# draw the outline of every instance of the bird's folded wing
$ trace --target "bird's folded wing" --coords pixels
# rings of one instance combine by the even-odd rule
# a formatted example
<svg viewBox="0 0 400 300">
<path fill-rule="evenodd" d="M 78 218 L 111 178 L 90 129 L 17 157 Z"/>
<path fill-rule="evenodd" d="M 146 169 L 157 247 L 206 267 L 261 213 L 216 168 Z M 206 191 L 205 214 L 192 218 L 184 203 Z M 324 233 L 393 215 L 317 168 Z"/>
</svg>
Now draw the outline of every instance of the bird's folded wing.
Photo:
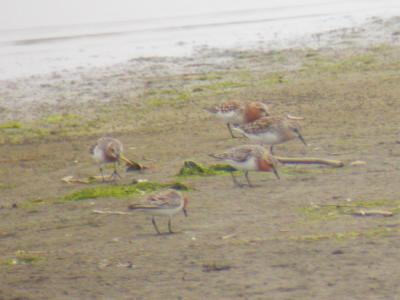
<svg viewBox="0 0 400 300">
<path fill-rule="evenodd" d="M 235 161 L 240 162 L 246 161 L 251 153 L 252 153 L 252 149 L 250 148 L 236 148 L 235 151 L 233 151 L 227 152 L 225 158 L 231 160 Z"/>
<path fill-rule="evenodd" d="M 157 205 L 149 205 L 135 204 L 131 204 L 128 208 L 132 210 L 139 209 L 148 209 L 146 210 L 155 209 L 159 209 L 163 207 L 161 205 L 161 207 Z"/>
<path fill-rule="evenodd" d="M 154 205 L 161 207 L 166 205 L 171 206 L 179 206 L 180 204 L 181 196 L 177 191 L 173 190 L 168 190 L 149 196 L 147 200 L 148 200 L 149 204 Z"/>
<path fill-rule="evenodd" d="M 247 133 L 257 134 L 258 133 L 263 132 L 270 129 L 275 126 L 280 120 L 279 118 L 275 117 L 264 117 L 252 122 L 247 124 L 243 126 L 243 130 Z"/>
</svg>

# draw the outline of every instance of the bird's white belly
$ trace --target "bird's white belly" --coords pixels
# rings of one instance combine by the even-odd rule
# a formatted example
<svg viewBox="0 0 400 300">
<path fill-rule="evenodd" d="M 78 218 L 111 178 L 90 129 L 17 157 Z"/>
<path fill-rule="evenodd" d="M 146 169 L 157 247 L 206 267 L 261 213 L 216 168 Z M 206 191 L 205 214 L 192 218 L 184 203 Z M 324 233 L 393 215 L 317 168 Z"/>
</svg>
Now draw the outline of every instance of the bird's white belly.
<svg viewBox="0 0 400 300">
<path fill-rule="evenodd" d="M 265 144 L 271 145 L 278 144 L 282 142 L 282 138 L 277 134 L 273 132 L 264 132 L 266 133 L 254 134 L 247 134 L 248 137 L 253 140 L 261 142 Z"/>
<path fill-rule="evenodd" d="M 180 205 L 182 206 L 171 208 L 167 208 L 151 209 L 145 210 L 143 211 L 154 216 L 166 216 L 170 217 L 182 211 L 183 205 Z"/>
<path fill-rule="evenodd" d="M 253 157 L 243 162 L 239 162 L 231 160 L 226 160 L 227 163 L 232 166 L 238 169 L 244 170 L 251 171 L 257 170 L 257 166 L 256 159 Z"/>
<path fill-rule="evenodd" d="M 237 124 L 235 123 L 241 123 L 242 121 L 241 117 L 237 112 L 233 111 L 229 112 L 221 112 L 217 113 L 217 116 L 225 121 L 225 122 Z"/>
<path fill-rule="evenodd" d="M 96 146 L 93 152 L 93 155 L 92 156 L 96 162 L 100 163 L 104 161 L 105 159 L 103 151 L 102 151 L 97 147 Z"/>
</svg>

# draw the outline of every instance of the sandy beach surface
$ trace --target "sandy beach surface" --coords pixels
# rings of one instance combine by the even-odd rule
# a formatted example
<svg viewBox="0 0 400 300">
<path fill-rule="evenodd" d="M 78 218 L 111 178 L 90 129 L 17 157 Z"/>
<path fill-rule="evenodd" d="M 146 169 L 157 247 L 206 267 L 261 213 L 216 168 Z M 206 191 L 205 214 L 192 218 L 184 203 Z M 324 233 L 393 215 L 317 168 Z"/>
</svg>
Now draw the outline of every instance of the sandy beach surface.
<svg viewBox="0 0 400 300">
<path fill-rule="evenodd" d="M 282 49 L 218 49 L 211 47 L 200 48 L 193 56 L 136 58 L 116 65 L 69 70 L 0 81 L 0 194 L 0 299 L 255 299 L 399 299 L 400 201 L 399 197 L 400 163 L 399 107 L 400 89 L 400 17 L 387 18 L 371 18 L 362 26 L 343 28 L 305 37 Z M 344 161 L 343 168 L 280 165 L 281 181 L 271 174 L 250 174 L 256 188 L 234 188 L 229 175 L 177 176 L 185 160 L 192 160 L 207 166 L 214 163 L 207 154 L 250 142 L 244 138 L 231 139 L 225 125 L 207 113 L 203 108 L 230 99 L 266 102 L 276 114 L 290 114 L 305 117 L 301 124 L 308 147 L 295 140 L 279 146 L 274 150 L 281 156 L 330 158 Z M 173 224 L 176 234 L 156 236 L 149 218 L 139 213 L 131 216 L 94 214 L 94 210 L 127 211 L 128 205 L 145 197 L 149 190 L 170 182 L 180 182 L 189 187 L 189 218 L 177 215 Z M 67 176 L 83 178 L 98 174 L 98 168 L 89 156 L 89 147 L 104 134 L 114 136 L 124 142 L 126 155 L 149 167 L 142 173 L 125 173 L 120 165 L 123 178 L 115 183 L 66 183 L 61 180 Z M 358 216 L 357 211 L 386 211 L 393 215 Z M 154 184 L 136 192 L 137 179 L 144 179 Z M 166 220 L 159 219 L 159 228 L 166 230 Z"/>
</svg>

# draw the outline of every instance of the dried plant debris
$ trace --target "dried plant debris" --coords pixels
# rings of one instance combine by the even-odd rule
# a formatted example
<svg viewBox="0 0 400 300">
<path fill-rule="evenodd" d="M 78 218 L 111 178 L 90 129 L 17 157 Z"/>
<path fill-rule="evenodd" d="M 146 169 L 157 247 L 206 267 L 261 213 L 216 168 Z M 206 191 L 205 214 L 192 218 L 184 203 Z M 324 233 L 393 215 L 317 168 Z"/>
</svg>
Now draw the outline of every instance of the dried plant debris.
<svg viewBox="0 0 400 300">
<path fill-rule="evenodd" d="M 193 161 L 185 161 L 183 166 L 180 170 L 177 176 L 204 176 L 219 175 L 226 174 L 237 171 L 236 169 L 229 165 L 223 164 L 218 164 L 212 165 L 207 167 Z"/>
<path fill-rule="evenodd" d="M 213 262 L 208 262 L 203 264 L 203 272 L 207 272 L 222 271 L 228 270 L 232 268 L 232 266 L 226 262 L 222 261 L 211 261 Z"/>
<path fill-rule="evenodd" d="M 390 217 L 394 215 L 393 212 L 385 210 L 368 210 L 360 209 L 362 210 L 357 210 L 352 213 L 355 216 L 367 217 L 370 216 L 374 217 L 375 216 Z"/>
</svg>

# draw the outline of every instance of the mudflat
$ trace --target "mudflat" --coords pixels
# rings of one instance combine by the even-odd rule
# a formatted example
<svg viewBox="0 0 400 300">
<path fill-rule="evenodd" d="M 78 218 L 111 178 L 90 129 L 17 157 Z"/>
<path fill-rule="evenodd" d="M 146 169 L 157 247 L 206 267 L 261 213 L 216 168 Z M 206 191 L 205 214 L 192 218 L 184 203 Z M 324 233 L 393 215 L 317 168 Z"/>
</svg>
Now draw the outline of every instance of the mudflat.
<svg viewBox="0 0 400 300">
<path fill-rule="evenodd" d="M 339 47 L 308 48 L 273 51 L 204 51 L 202 58 L 154 58 L 137 60 L 115 67 L 72 73 L 64 73 L 2 82 L 2 107 L 0 113 L 4 121 L 0 126 L 0 299 L 7 299 L 380 299 L 399 299 L 400 221 L 400 142 L 399 127 L 400 69 L 399 19 L 392 19 L 390 24 L 378 23 L 385 28 L 391 28 L 392 43 L 351 44 L 358 32 L 349 31 Z M 190 159 L 206 166 L 215 163 L 207 154 L 250 142 L 244 138 L 231 139 L 226 126 L 202 109 L 229 99 L 266 102 L 276 114 L 302 116 L 301 126 L 308 145 L 293 141 L 274 147 L 278 156 L 302 157 L 309 156 L 341 160 L 346 164 L 343 168 L 280 165 L 281 181 L 272 174 L 250 173 L 255 188 L 234 188 L 229 174 L 177 175 L 184 162 Z M 189 197 L 188 218 L 178 214 L 173 221 L 174 234 L 155 234 L 149 217 L 141 214 L 125 215 L 95 214 L 96 210 L 128 211 L 128 206 L 168 183 L 177 182 L 190 188 L 184 192 Z M 67 183 L 60 180 L 68 176 L 86 178 L 99 173 L 89 154 L 89 148 L 98 138 L 106 135 L 116 137 L 124 143 L 126 156 L 149 167 L 142 173 L 125 173 L 121 164 L 122 179 L 114 183 Z M 160 218 L 157 222 L 161 231 L 167 232 L 167 221 Z M 363 214 L 369 211 L 386 212 L 391 214 Z M 135 183 L 140 178 L 149 183 Z"/>
</svg>

